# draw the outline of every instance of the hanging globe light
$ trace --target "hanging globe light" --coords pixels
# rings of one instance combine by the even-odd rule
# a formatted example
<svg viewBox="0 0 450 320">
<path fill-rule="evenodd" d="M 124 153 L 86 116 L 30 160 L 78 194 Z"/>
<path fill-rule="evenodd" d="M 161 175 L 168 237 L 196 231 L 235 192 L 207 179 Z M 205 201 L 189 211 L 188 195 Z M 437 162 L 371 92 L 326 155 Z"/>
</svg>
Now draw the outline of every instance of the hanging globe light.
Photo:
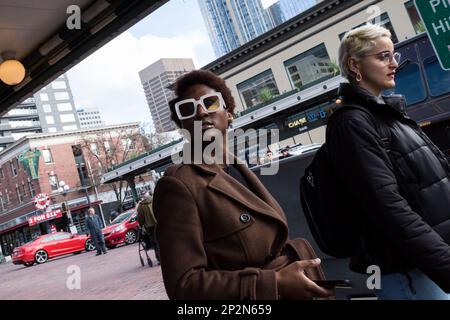
<svg viewBox="0 0 450 320">
<path fill-rule="evenodd" d="M 16 85 L 22 82 L 25 77 L 26 72 L 25 68 L 21 62 L 17 60 L 11 59 L 13 60 L 6 60 L 2 63 L 0 65 L 0 80 L 9 85 Z"/>
</svg>

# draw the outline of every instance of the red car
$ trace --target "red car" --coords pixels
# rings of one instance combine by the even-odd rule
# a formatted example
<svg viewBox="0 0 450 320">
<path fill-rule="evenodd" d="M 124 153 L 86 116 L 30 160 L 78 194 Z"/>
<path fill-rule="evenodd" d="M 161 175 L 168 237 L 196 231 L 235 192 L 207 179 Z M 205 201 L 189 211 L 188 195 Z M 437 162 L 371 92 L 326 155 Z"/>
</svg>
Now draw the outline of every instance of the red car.
<svg viewBox="0 0 450 320">
<path fill-rule="evenodd" d="M 12 260 L 14 264 L 22 264 L 26 266 L 32 266 L 35 262 L 39 264 L 45 263 L 49 259 L 59 256 L 72 253 L 76 254 L 80 253 L 84 250 L 91 251 L 95 249 L 93 242 L 85 235 L 73 235 L 70 233 L 62 232 L 43 235 L 28 243 L 14 249 Z"/>
<path fill-rule="evenodd" d="M 118 216 L 112 221 L 110 226 L 105 227 L 102 231 L 104 236 L 106 246 L 109 248 L 113 248 L 122 243 L 128 244 L 132 244 L 136 242 L 138 234 L 138 229 L 139 225 L 137 219 L 137 213 L 134 208 L 123 213 Z"/>
</svg>

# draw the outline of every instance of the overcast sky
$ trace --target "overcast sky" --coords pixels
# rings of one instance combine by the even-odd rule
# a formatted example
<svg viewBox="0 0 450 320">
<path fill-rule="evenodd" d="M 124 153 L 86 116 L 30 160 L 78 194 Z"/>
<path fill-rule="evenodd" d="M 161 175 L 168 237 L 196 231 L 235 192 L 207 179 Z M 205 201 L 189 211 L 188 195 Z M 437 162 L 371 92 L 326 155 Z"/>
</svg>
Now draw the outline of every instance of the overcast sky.
<svg viewBox="0 0 450 320">
<path fill-rule="evenodd" d="M 151 123 L 151 117 L 139 77 L 138 72 L 154 62 L 161 58 L 192 58 L 197 69 L 216 59 L 196 0 L 171 0 L 156 11 L 94 53 L 69 71 L 68 75 L 75 102 L 76 108 L 98 107 L 106 124 L 115 124 L 137 121 Z"/>
</svg>

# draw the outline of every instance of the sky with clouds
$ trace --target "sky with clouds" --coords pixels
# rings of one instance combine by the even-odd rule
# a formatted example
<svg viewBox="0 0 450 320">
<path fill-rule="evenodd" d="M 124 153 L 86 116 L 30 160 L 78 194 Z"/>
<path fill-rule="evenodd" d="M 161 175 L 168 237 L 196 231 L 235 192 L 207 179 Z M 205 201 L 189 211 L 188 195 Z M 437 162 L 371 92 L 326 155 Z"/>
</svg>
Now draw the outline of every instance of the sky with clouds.
<svg viewBox="0 0 450 320">
<path fill-rule="evenodd" d="M 193 0 L 171 0 L 127 31 L 123 33 L 74 67 L 67 73 L 74 98 L 76 108 L 98 107 L 106 124 L 116 124 L 136 121 L 150 123 L 151 117 L 139 76 L 138 72 L 161 58 L 192 58 L 197 69 L 216 59 L 197 2 Z"/>
</svg>

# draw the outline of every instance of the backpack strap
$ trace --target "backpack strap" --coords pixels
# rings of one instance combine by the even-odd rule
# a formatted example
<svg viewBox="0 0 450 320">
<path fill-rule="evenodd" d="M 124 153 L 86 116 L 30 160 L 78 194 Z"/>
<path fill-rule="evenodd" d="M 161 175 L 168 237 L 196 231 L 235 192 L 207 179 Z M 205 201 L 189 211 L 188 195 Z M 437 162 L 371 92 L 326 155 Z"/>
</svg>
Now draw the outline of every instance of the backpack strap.
<svg viewBox="0 0 450 320">
<path fill-rule="evenodd" d="M 368 109 L 356 104 L 351 104 L 345 103 L 340 107 L 338 107 L 333 114 L 337 112 L 342 112 L 349 109 L 357 109 L 365 113 L 370 116 L 378 134 L 380 135 L 383 148 L 388 152 L 390 152 L 391 146 L 391 133 L 390 129 L 380 116 L 376 115 Z"/>
</svg>

